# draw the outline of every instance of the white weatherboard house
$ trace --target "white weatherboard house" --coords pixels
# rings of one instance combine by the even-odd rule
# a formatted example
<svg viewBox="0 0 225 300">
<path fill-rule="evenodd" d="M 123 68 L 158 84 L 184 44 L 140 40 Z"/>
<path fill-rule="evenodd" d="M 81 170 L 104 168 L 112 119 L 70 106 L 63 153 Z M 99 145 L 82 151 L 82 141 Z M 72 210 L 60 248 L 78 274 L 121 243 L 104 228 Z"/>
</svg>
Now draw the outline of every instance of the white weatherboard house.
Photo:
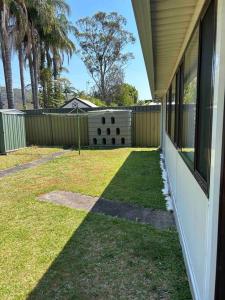
<svg viewBox="0 0 225 300">
<path fill-rule="evenodd" d="M 161 98 L 162 104 L 161 146 L 165 159 L 173 202 L 174 212 L 192 292 L 193 298 L 200 300 L 225 300 L 225 294 L 225 133 L 224 101 L 225 97 L 225 0 L 132 0 L 137 25 L 152 93 L 154 97 Z"/>
</svg>

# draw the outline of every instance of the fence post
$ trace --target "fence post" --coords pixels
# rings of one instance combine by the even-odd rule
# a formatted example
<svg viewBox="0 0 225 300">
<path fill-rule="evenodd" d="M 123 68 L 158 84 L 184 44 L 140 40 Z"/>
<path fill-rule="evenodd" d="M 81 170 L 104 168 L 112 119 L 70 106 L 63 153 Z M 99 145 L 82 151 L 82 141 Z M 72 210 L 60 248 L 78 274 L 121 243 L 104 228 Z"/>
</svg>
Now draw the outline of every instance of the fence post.
<svg viewBox="0 0 225 300">
<path fill-rule="evenodd" d="M 77 119 L 78 133 L 78 146 L 79 156 L 80 154 L 80 143 L 81 145 L 80 136 L 80 122 L 79 109 L 77 104 Z"/>
<path fill-rule="evenodd" d="M 52 142 L 51 143 L 53 147 L 54 144 L 54 138 L 53 127 L 53 123 L 51 114 L 48 115 L 50 124 L 51 135 L 51 138 Z"/>
</svg>

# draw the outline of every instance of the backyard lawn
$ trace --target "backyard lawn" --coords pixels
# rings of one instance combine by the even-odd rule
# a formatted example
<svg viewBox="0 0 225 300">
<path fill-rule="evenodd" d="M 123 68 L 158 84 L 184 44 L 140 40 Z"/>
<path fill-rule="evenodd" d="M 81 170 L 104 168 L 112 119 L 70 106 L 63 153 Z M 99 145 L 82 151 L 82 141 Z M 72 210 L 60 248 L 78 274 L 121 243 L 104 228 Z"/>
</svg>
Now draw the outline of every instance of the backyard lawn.
<svg viewBox="0 0 225 300">
<path fill-rule="evenodd" d="M 48 203 L 38 201 L 37 196 L 52 191 L 62 190 L 76 192 L 93 196 L 102 196 L 107 199 L 165 210 L 165 202 L 161 193 L 162 183 L 159 164 L 159 152 L 155 149 L 128 148 L 108 150 L 83 150 L 80 157 L 76 151 L 69 152 L 64 155 L 33 169 L 25 170 L 13 175 L 0 179 L 1 200 L 0 205 L 1 214 L 0 231 L 1 240 L 0 255 L 0 299 L 139 299 L 162 299 L 183 300 L 191 299 L 181 251 L 177 233 L 174 229 L 158 230 L 150 226 L 94 213 L 90 213 Z"/>
<path fill-rule="evenodd" d="M 32 146 L 34 147 L 29 147 L 8 153 L 7 155 L 1 155 L 0 158 L 0 170 L 6 169 L 12 167 L 38 159 L 56 152 L 62 151 L 62 148 L 56 148 L 38 147 Z"/>
</svg>

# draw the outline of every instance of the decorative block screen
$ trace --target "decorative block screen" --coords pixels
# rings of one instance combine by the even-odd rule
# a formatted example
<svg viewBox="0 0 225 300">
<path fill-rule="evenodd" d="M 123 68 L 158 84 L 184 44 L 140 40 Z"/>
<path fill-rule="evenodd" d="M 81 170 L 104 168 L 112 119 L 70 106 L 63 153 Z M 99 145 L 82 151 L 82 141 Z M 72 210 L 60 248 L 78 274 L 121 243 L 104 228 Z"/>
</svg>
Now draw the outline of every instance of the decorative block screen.
<svg viewBox="0 0 225 300">
<path fill-rule="evenodd" d="M 132 116 L 131 114 L 131 110 L 103 110 L 99 111 L 88 112 L 88 117 L 89 145 L 95 147 L 115 147 L 121 146 L 126 147 L 130 147 L 132 143 L 131 138 L 131 120 Z"/>
</svg>

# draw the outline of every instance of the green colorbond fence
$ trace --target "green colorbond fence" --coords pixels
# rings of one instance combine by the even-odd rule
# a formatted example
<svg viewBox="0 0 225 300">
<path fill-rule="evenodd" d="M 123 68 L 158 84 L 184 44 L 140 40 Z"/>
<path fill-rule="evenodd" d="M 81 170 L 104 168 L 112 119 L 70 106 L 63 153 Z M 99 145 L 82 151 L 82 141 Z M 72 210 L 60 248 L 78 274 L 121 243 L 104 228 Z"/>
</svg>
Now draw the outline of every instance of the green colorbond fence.
<svg viewBox="0 0 225 300">
<path fill-rule="evenodd" d="M 21 148 L 26 147 L 26 145 L 51 146 L 78 146 L 78 117 L 76 114 L 54 113 L 44 113 L 43 111 L 37 110 L 25 114 L 20 111 L 14 110 L 0 110 L 0 153 L 4 153 Z M 133 107 L 132 118 L 132 145 L 142 147 L 146 146 L 151 147 L 159 146 L 160 140 L 160 113 L 159 106 L 148 107 L 144 107 Z M 88 118 L 87 114 L 79 114 L 80 124 L 80 130 L 81 146 L 89 146 L 88 135 Z"/>
<path fill-rule="evenodd" d="M 5 109 L 7 110 L 0 110 L 0 153 L 3 154 L 7 153 L 7 152 L 26 147 L 26 141 L 25 122 L 24 118 L 25 114 L 19 111 L 15 110 L 9 110 Z"/>
<path fill-rule="evenodd" d="M 53 146 L 78 146 L 78 117 L 74 114 L 64 114 L 59 114 L 25 115 L 27 143 L 28 145 Z M 160 111 L 154 110 L 153 111 L 141 112 L 132 112 L 132 145 L 140 147 L 157 147 L 160 143 Z M 89 146 L 88 137 L 88 118 L 87 114 L 79 114 L 80 118 L 80 124 L 81 146 Z"/>
<path fill-rule="evenodd" d="M 78 117 L 73 114 L 68 115 L 62 114 L 43 114 L 41 115 L 26 115 L 25 120 L 27 143 L 28 145 L 53 146 L 78 146 Z M 80 123 L 80 130 L 81 146 L 88 146 L 88 119 L 86 115 L 79 115 Z"/>
<path fill-rule="evenodd" d="M 151 111 L 147 112 L 133 112 L 133 120 L 132 124 L 133 124 L 132 128 L 133 136 L 133 145 L 139 147 L 158 147 L 160 144 L 160 111 Z"/>
</svg>

